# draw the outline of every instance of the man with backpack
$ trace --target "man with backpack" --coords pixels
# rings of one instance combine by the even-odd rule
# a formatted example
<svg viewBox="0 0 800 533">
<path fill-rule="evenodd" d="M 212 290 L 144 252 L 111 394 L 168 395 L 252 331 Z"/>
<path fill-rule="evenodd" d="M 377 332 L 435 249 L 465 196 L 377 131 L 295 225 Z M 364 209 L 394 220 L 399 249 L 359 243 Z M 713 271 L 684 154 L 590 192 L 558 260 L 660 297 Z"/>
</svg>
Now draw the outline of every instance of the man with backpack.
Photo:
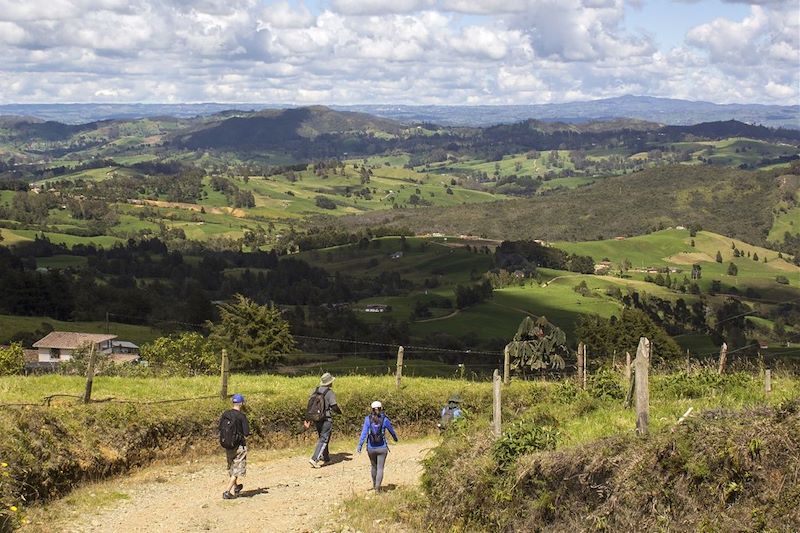
<svg viewBox="0 0 800 533">
<path fill-rule="evenodd" d="M 359 455 L 366 440 L 367 450 L 371 465 L 371 475 L 375 492 L 380 492 L 383 477 L 385 462 L 389 452 L 388 445 L 385 435 L 387 429 L 392 436 L 395 443 L 399 441 L 391 422 L 384 412 L 381 401 L 374 401 L 371 405 L 371 413 L 366 416 L 357 448 Z"/>
<path fill-rule="evenodd" d="M 446 406 L 442 409 L 440 421 L 438 428 L 443 431 L 456 419 L 463 415 L 460 406 L 461 400 L 459 395 L 455 394 L 449 398 Z"/>
<path fill-rule="evenodd" d="M 247 454 L 246 437 L 250 435 L 248 419 L 242 410 L 245 401 L 243 395 L 235 393 L 232 397 L 232 409 L 227 410 L 222 414 L 219 424 L 219 434 L 220 444 L 226 451 L 228 472 L 230 477 L 228 487 L 223 493 L 223 499 L 236 499 L 244 486 L 238 482 L 238 478 L 246 476 L 246 464 Z"/>
<path fill-rule="evenodd" d="M 342 414 L 341 408 L 338 406 L 336 396 L 332 389 L 334 378 L 331 374 L 326 372 L 321 376 L 320 383 L 311 394 L 308 401 L 304 423 L 304 427 L 308 429 L 313 422 L 318 434 L 318 440 L 309 462 L 313 468 L 318 468 L 321 460 L 325 464 L 330 463 L 329 447 L 332 429 L 333 413 Z"/>
</svg>

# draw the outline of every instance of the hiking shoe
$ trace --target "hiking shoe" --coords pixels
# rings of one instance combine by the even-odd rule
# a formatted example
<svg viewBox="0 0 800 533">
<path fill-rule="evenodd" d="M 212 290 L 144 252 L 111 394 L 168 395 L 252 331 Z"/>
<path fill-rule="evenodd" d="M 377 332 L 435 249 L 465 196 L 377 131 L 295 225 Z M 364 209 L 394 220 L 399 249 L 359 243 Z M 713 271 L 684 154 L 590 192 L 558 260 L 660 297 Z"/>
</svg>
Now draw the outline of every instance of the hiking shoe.
<svg viewBox="0 0 800 533">
<path fill-rule="evenodd" d="M 238 496 L 239 495 L 243 488 L 243 484 L 236 484 L 234 488 L 234 496 Z"/>
<path fill-rule="evenodd" d="M 309 463 L 311 464 L 312 468 L 319 468 L 318 462 L 312 458 L 313 459 L 309 459 Z"/>
<path fill-rule="evenodd" d="M 224 500 L 236 499 L 237 496 L 234 494 L 229 493 L 231 492 L 225 491 L 222 496 Z"/>
</svg>

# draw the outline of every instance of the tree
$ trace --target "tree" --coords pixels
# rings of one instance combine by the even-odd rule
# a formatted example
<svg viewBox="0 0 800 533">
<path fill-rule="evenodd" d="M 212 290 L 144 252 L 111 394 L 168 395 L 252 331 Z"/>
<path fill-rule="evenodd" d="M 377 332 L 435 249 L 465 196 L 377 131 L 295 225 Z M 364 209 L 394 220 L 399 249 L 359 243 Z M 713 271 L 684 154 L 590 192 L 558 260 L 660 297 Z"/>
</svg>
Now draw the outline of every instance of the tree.
<svg viewBox="0 0 800 533">
<path fill-rule="evenodd" d="M 512 341 L 507 345 L 511 360 L 511 368 L 515 370 L 521 369 L 542 370 L 548 367 L 555 369 L 563 369 L 565 365 L 564 357 L 567 353 L 566 336 L 562 330 L 551 323 L 543 316 L 535 320 L 528 315 L 522 321 Z"/>
<path fill-rule="evenodd" d="M 720 251 L 717 251 L 715 260 L 716 260 L 717 263 L 722 263 L 723 261 L 723 259 Z"/>
<path fill-rule="evenodd" d="M 218 371 L 219 358 L 211 343 L 199 333 L 193 332 L 180 333 L 182 334 L 156 338 L 152 343 L 144 344 L 141 349 L 141 357 L 148 362 L 150 366 L 171 373 L 182 375 L 212 374 Z"/>
<path fill-rule="evenodd" d="M 231 367 L 237 369 L 259 369 L 273 366 L 284 359 L 285 355 L 295 350 L 295 342 L 288 323 L 282 316 L 280 310 L 272 306 L 260 305 L 238 293 L 235 303 L 218 305 L 221 320 L 217 323 L 209 323 L 210 332 L 209 339 L 217 349 L 227 348 L 230 357 Z"/>
<path fill-rule="evenodd" d="M 727 274 L 731 276 L 736 276 L 738 273 L 738 269 L 737 265 L 732 262 L 728 264 Z"/>
<path fill-rule="evenodd" d="M 581 317 L 575 335 L 589 346 L 595 359 L 610 361 L 613 353 L 623 354 L 627 351 L 635 351 L 640 337 L 647 337 L 652 342 L 654 347 L 653 362 L 658 365 L 680 357 L 682 352 L 681 348 L 667 332 L 642 311 L 635 309 L 623 309 L 620 316 L 607 319 L 595 315 Z"/>
<path fill-rule="evenodd" d="M 8 347 L 0 348 L 0 375 L 9 375 L 20 374 L 24 369 L 25 364 L 24 357 L 24 351 L 22 347 L 19 343 L 13 343 Z"/>
<path fill-rule="evenodd" d="M 752 256 L 753 261 L 757 261 L 759 260 L 759 256 L 758 256 L 757 252 L 754 252 Z"/>
</svg>

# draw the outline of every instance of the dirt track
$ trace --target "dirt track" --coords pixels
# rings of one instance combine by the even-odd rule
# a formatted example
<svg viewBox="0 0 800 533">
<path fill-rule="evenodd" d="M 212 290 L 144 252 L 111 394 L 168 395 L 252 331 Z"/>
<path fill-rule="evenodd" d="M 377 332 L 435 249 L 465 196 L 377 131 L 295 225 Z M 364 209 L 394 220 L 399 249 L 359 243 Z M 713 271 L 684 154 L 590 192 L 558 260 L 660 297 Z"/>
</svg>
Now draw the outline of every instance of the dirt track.
<svg viewBox="0 0 800 533">
<path fill-rule="evenodd" d="M 95 513 L 82 513 L 79 521 L 56 526 L 59 531 L 86 532 L 112 531 L 127 532 L 187 532 L 191 531 L 248 532 L 294 532 L 339 530 L 334 508 L 351 495 L 370 493 L 369 460 L 365 451 L 356 456 L 353 449 L 345 449 L 349 442 L 332 446 L 334 464 L 318 469 L 312 469 L 304 451 L 294 450 L 289 458 L 280 453 L 252 451 L 242 494 L 239 499 L 226 501 L 220 498 L 225 484 L 224 455 L 204 457 L 182 464 L 150 467 L 113 484 L 113 490 L 124 495 L 120 501 Z M 418 483 L 421 472 L 420 460 L 433 443 L 430 439 L 391 445 L 383 486 L 387 490 Z"/>
</svg>

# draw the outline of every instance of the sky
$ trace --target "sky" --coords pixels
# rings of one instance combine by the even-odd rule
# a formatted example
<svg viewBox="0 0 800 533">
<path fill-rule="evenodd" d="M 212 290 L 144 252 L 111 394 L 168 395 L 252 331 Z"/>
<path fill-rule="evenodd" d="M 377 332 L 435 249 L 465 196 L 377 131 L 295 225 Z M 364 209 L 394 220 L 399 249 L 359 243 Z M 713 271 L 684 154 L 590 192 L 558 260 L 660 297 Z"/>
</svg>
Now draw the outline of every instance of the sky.
<svg viewBox="0 0 800 533">
<path fill-rule="evenodd" d="M 537 104 L 587 100 L 631 94 L 728 103 L 800 104 L 800 0 L 310 0 L 293 2 L 254 0 L 0 0 L 0 103 L 140 102 L 161 103 L 197 102 L 315 104 Z"/>
</svg>

